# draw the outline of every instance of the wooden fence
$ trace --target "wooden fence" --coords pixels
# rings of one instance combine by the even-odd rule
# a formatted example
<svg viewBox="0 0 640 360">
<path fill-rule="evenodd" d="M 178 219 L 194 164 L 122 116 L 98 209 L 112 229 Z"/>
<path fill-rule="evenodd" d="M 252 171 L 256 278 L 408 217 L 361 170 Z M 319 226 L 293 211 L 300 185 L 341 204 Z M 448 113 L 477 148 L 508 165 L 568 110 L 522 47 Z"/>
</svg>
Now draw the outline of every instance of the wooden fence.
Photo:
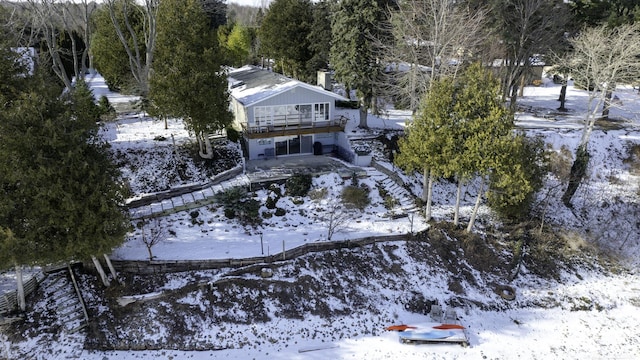
<svg viewBox="0 0 640 360">
<path fill-rule="evenodd" d="M 231 258 L 225 259 L 193 260 L 157 260 L 151 261 L 139 260 L 135 261 L 127 260 L 111 260 L 114 267 L 120 272 L 146 274 L 153 274 L 215 269 L 234 267 L 239 267 L 257 264 L 262 264 L 293 259 L 311 253 L 338 249 L 355 248 L 380 242 L 399 241 L 405 241 L 413 239 L 410 234 L 402 234 L 398 235 L 393 235 L 361 238 L 357 239 L 338 241 L 325 241 L 305 244 L 274 255 L 236 259 Z"/>
<path fill-rule="evenodd" d="M 0 325 L 2 322 L 2 316 L 9 313 L 13 312 L 18 309 L 18 305 L 17 290 L 11 290 L 13 291 L 6 292 L 0 296 Z M 44 275 L 41 273 L 36 273 L 28 280 L 24 282 L 24 292 L 26 297 L 33 292 L 37 288 L 39 283 L 44 279 Z"/>
</svg>

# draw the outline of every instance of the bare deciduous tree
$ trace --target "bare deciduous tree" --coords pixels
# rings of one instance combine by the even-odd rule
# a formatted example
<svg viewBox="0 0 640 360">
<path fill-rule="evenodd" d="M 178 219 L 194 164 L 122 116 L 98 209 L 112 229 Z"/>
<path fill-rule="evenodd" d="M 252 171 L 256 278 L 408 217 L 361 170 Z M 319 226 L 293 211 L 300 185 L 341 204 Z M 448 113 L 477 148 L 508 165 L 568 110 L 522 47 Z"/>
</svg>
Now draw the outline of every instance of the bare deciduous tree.
<svg viewBox="0 0 640 360">
<path fill-rule="evenodd" d="M 119 39 L 128 56 L 129 60 L 130 69 L 138 87 L 138 91 L 143 98 L 146 98 L 149 92 L 149 81 L 152 71 L 152 65 L 157 33 L 156 20 L 160 0 L 143 0 L 140 9 L 143 21 L 143 32 L 142 39 L 135 30 L 129 16 L 129 11 L 128 7 L 137 5 L 129 0 L 122 1 L 118 0 L 105 0 L 104 4 L 108 7 L 112 22 Z M 123 14 L 124 20 L 122 23 L 117 15 L 117 13 Z"/>
<path fill-rule="evenodd" d="M 512 110 L 515 110 L 518 92 L 524 85 L 533 63 L 541 60 L 540 56 L 548 53 L 550 49 L 560 44 L 560 40 L 564 33 L 565 24 L 568 17 L 566 13 L 566 5 L 561 2 L 550 0 L 508 0 L 506 1 L 497 1 L 492 11 L 495 17 L 496 28 L 499 33 L 502 55 L 500 65 L 502 80 L 503 99 L 510 98 Z"/>
<path fill-rule="evenodd" d="M 34 32 L 39 32 L 44 39 L 48 56 L 52 64 L 52 70 L 63 83 L 67 89 L 71 89 L 73 78 L 84 78 L 87 68 L 91 35 L 91 14 L 96 7 L 96 3 L 85 0 L 75 2 L 58 0 L 28 0 L 26 4 Z M 71 44 L 70 50 L 60 46 L 59 40 L 61 33 L 68 37 Z M 64 63 L 65 59 L 71 61 L 73 65 L 73 71 L 70 77 L 65 68 Z M 84 44 L 77 43 L 79 38 Z"/>
<path fill-rule="evenodd" d="M 389 82 L 391 84 L 390 93 L 396 98 L 405 99 L 406 105 L 413 111 L 417 110 L 421 99 L 429 87 L 431 80 L 443 75 L 455 75 L 459 64 L 475 54 L 483 39 L 486 11 L 482 10 L 471 11 L 464 5 L 448 0 L 401 1 L 398 10 L 392 12 L 392 26 L 396 44 L 382 44 L 387 52 L 388 71 L 392 78 Z"/>
<path fill-rule="evenodd" d="M 165 240 L 167 236 L 167 229 L 160 223 L 159 219 L 155 218 L 149 223 L 143 220 L 137 226 L 141 229 L 142 237 L 142 241 L 145 245 L 147 249 L 149 257 L 149 261 L 152 261 L 154 257 L 152 251 L 152 247 Z"/>
<path fill-rule="evenodd" d="M 631 83 L 636 80 L 640 70 L 640 42 L 638 38 L 640 31 L 640 25 L 624 25 L 614 28 L 603 26 L 586 29 L 572 41 L 573 52 L 565 62 L 565 67 L 569 69 L 576 84 L 583 86 L 588 90 L 587 112 L 580 141 L 576 151 L 576 158 L 572 167 L 568 186 L 562 198 L 566 206 L 570 206 L 571 201 L 585 174 L 589 159 L 588 150 L 588 143 L 599 113 L 602 108 L 608 109 L 607 100 L 615 89 L 616 84 L 623 83 Z"/>
<path fill-rule="evenodd" d="M 340 204 L 338 200 L 332 199 L 326 204 L 320 217 L 320 219 L 327 227 L 327 240 L 332 240 L 333 236 L 347 227 L 349 222 L 353 217 L 353 213 Z"/>
</svg>

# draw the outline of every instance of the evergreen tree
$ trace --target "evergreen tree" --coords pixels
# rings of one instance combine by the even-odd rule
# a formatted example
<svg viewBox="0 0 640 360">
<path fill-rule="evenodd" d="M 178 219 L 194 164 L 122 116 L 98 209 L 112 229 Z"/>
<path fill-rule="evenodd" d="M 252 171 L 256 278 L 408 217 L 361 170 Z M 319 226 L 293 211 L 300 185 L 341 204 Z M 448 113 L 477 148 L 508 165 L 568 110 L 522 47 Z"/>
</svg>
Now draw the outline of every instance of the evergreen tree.
<svg viewBox="0 0 640 360">
<path fill-rule="evenodd" d="M 238 23 L 234 23 L 230 32 L 223 43 L 227 56 L 227 64 L 237 67 L 244 65 L 248 62 L 251 49 L 251 35 L 249 29 Z"/>
<path fill-rule="evenodd" d="M 81 91 L 74 92 L 66 99 L 60 99 L 58 87 L 41 86 L 20 94 L 9 106 L 0 111 L 0 193 L 3 200 L 0 205 L 0 228 L 3 234 L 0 238 L 0 268 L 18 264 L 46 264 L 60 261 L 83 260 L 93 254 L 108 253 L 123 242 L 128 226 L 126 216 L 122 206 L 126 191 L 120 180 L 119 170 L 111 163 L 107 145 L 97 137 L 98 129 L 92 109 L 80 104 L 88 104 L 90 93 Z"/>
<path fill-rule="evenodd" d="M 0 111 L 11 101 L 19 95 L 25 83 L 25 74 L 27 74 L 28 69 L 21 60 L 20 54 L 12 50 L 7 44 L 3 44 L 2 39 L 0 39 L 0 69 L 3 69 L 0 72 Z"/>
<path fill-rule="evenodd" d="M 544 142 L 539 138 L 528 138 L 524 133 L 514 134 L 513 141 L 505 143 L 506 147 L 498 153 L 502 155 L 495 168 L 490 175 L 490 183 L 488 195 L 488 205 L 502 217 L 517 221 L 525 220 L 529 215 L 536 193 L 542 188 L 544 175 L 547 171 L 548 166 L 544 150 Z"/>
<path fill-rule="evenodd" d="M 310 50 L 309 35 L 313 21 L 312 12 L 312 6 L 310 0 L 275 0 L 271 4 L 260 26 L 258 34 L 260 41 L 262 53 L 275 61 L 276 69 L 286 75 L 306 81 L 316 75 L 307 73 L 306 65 L 313 55 Z"/>
<path fill-rule="evenodd" d="M 578 23 L 590 27 L 606 24 L 612 27 L 618 26 L 624 24 L 632 24 L 640 19 L 640 5 L 637 0 L 575 0 L 570 2 L 571 7 L 575 18 Z"/>
<path fill-rule="evenodd" d="M 460 88 L 455 97 L 454 116 L 461 125 L 460 132 L 465 135 L 460 138 L 462 150 L 454 160 L 452 172 L 458 174 L 459 180 L 464 180 L 467 174 L 474 174 L 480 178 L 480 183 L 477 200 L 470 220 L 467 229 L 469 233 L 474 224 L 478 209 L 485 192 L 485 184 L 486 178 L 495 169 L 501 165 L 501 161 L 505 155 L 505 149 L 509 149 L 509 145 L 512 141 L 511 131 L 514 127 L 513 116 L 500 100 L 500 87 L 498 82 L 491 73 L 476 63 L 466 69 L 460 81 Z"/>
<path fill-rule="evenodd" d="M 382 85 L 382 72 L 385 65 L 382 61 L 382 50 L 380 44 L 387 42 L 392 38 L 389 27 L 384 25 L 388 22 L 388 15 L 387 8 L 391 2 L 387 0 L 344 0 L 337 3 L 333 13 L 332 24 L 332 44 L 330 52 L 330 63 L 335 72 L 336 80 L 341 82 L 350 90 L 356 90 L 360 101 L 360 127 L 367 128 L 367 111 L 371 107 L 375 110 L 375 96 L 379 94 L 379 89 Z"/>
<path fill-rule="evenodd" d="M 221 66 L 222 57 L 214 31 L 210 29 L 209 22 L 199 0 L 163 0 L 160 5 L 158 16 L 158 29 L 153 76 L 151 80 L 150 97 L 152 101 L 152 114 L 164 117 L 184 117 L 186 128 L 196 136 L 201 146 L 200 156 L 207 158 L 212 156 L 211 145 L 207 134 L 225 128 L 231 123 L 232 117 L 228 105 L 227 78 Z"/>
<path fill-rule="evenodd" d="M 456 124 L 451 116 L 453 112 L 455 87 L 451 78 L 444 77 L 438 81 L 434 81 L 430 90 L 423 99 L 422 105 L 412 122 L 407 125 L 406 136 L 399 140 L 399 152 L 395 159 L 395 163 L 406 171 L 423 171 L 423 195 L 422 200 L 426 202 L 425 216 L 428 221 L 431 217 L 432 189 L 434 179 L 444 176 L 451 176 L 451 168 L 450 163 L 453 156 L 452 152 L 456 143 Z"/>
<path fill-rule="evenodd" d="M 480 177 L 480 188 L 474 213 L 468 227 L 468 232 L 472 228 L 477 209 L 484 194 L 484 181 L 497 168 L 507 168 L 503 163 L 508 157 L 512 141 L 513 117 L 499 100 L 499 85 L 496 79 L 478 64 L 473 64 L 457 80 L 445 76 L 433 82 L 413 123 L 409 124 L 406 137 L 399 142 L 400 152 L 395 161 L 398 165 L 409 170 L 423 170 L 425 183 L 423 194 L 427 193 L 426 218 L 430 219 L 431 189 L 434 179 L 441 177 L 456 177 L 460 191 L 462 183 L 476 176 Z M 460 193 L 458 190 L 454 222 L 457 223 Z"/>
<path fill-rule="evenodd" d="M 112 15 L 108 6 L 101 6 L 95 11 L 93 20 L 96 27 L 91 44 L 91 52 L 93 59 L 93 64 L 96 69 L 104 78 L 109 90 L 130 93 L 134 92 L 135 80 L 131 68 L 129 55 L 120 40 L 113 24 Z M 115 6 L 113 15 L 118 23 L 125 24 L 125 18 L 131 29 L 122 33 L 129 43 L 130 48 L 134 49 L 134 37 L 130 35 L 132 31 L 137 38 L 142 38 L 144 22 L 141 9 L 133 0 L 118 0 Z M 123 14 L 123 9 L 127 9 L 127 15 Z M 145 51 L 143 43 L 140 50 Z M 121 4 L 127 2 L 126 7 Z"/>
<path fill-rule="evenodd" d="M 327 69 L 329 61 L 329 53 L 331 45 L 331 3 L 327 0 L 323 0 L 314 4 L 312 9 L 313 17 L 313 21 L 308 36 L 309 46 L 312 56 L 306 65 L 308 74 L 314 74 L 321 69 Z"/>
</svg>

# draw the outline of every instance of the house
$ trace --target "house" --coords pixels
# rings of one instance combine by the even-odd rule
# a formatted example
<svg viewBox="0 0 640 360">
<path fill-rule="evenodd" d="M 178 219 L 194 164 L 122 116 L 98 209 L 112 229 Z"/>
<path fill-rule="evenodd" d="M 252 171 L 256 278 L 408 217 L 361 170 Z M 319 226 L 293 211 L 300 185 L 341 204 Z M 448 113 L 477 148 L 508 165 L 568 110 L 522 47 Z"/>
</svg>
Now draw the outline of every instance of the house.
<svg viewBox="0 0 640 360">
<path fill-rule="evenodd" d="M 335 115 L 335 100 L 348 100 L 343 97 L 317 86 L 313 86 L 255 66 L 245 66 L 238 69 L 231 70 L 228 74 L 231 110 L 234 114 L 234 128 L 242 133 L 246 155 L 249 160 L 304 154 L 312 154 L 319 155 L 330 152 L 334 149 L 344 131 L 346 119 Z"/>
</svg>

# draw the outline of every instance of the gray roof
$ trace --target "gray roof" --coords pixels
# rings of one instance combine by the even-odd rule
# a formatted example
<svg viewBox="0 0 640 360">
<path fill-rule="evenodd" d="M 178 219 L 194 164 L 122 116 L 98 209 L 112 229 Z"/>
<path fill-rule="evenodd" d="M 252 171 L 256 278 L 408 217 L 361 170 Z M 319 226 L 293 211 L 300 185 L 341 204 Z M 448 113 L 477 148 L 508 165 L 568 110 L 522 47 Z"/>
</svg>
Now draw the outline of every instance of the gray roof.
<svg viewBox="0 0 640 360">
<path fill-rule="evenodd" d="M 289 78 L 283 75 L 251 65 L 248 65 L 241 68 L 230 70 L 228 74 L 229 89 L 232 96 L 241 103 L 246 106 L 254 104 L 291 89 L 295 87 L 302 87 L 321 94 L 332 97 L 339 100 L 348 100 L 339 95 L 325 90 L 319 86 L 313 86 L 297 80 Z"/>
</svg>

